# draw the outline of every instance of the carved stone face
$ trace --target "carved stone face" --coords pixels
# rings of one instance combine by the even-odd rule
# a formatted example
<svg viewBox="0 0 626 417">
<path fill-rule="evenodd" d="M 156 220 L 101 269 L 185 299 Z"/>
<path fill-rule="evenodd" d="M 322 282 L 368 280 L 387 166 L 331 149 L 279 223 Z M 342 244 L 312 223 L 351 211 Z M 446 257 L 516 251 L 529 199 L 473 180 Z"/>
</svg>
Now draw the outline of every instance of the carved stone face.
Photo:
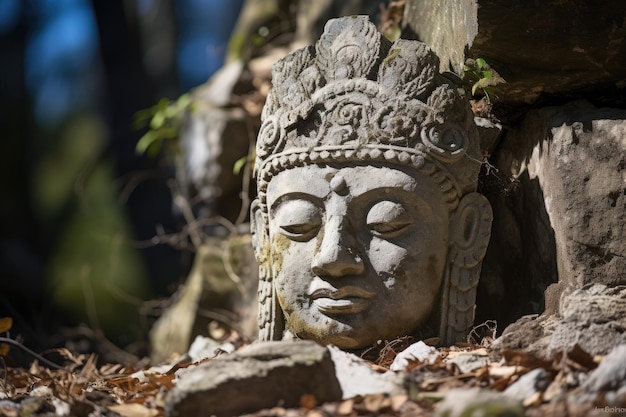
<svg viewBox="0 0 626 417">
<path fill-rule="evenodd" d="M 263 340 L 275 340 L 292 336 L 352 349 L 430 329 L 439 336 L 443 345 L 465 340 L 474 320 L 475 299 L 481 264 L 490 237 L 491 210 L 486 199 L 475 191 L 482 158 L 474 119 L 463 90 L 439 74 L 439 59 L 424 43 L 408 40 L 388 41 L 365 16 L 331 19 L 315 46 L 300 49 L 279 60 L 273 67 L 272 87 L 263 110 L 262 123 L 257 140 L 255 166 L 258 195 L 251 207 L 252 239 L 259 266 L 259 337 Z"/>
<path fill-rule="evenodd" d="M 333 344 L 345 349 L 354 349 L 370 345 L 379 339 L 390 339 L 413 333 L 426 321 L 437 306 L 448 253 L 449 215 L 438 189 L 429 176 L 408 168 L 383 164 L 328 164 L 299 167 L 282 171 L 272 178 L 267 189 L 271 267 L 278 302 L 285 316 L 286 330 L 298 337 Z"/>
</svg>

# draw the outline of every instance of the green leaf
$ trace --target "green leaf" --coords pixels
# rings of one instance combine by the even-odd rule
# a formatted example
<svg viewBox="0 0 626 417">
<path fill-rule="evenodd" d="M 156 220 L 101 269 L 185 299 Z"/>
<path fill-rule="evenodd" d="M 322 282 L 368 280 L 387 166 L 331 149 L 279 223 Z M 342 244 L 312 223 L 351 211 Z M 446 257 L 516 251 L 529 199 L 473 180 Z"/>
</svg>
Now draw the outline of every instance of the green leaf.
<svg viewBox="0 0 626 417">
<path fill-rule="evenodd" d="M 151 158 L 157 157 L 160 151 L 163 140 L 158 140 L 160 141 L 155 141 L 150 144 L 146 151 L 146 155 Z"/>
<path fill-rule="evenodd" d="M 191 96 L 187 93 L 182 95 L 181 95 L 177 101 L 177 102 L 180 107 L 184 107 L 188 106 L 191 102 Z"/>
<path fill-rule="evenodd" d="M 170 104 L 170 100 L 166 98 L 161 98 L 158 102 L 156 106 L 156 109 L 159 110 L 163 110 Z"/>
<path fill-rule="evenodd" d="M 482 58 L 477 58 L 476 60 L 476 64 L 477 68 L 481 69 L 482 68 L 486 65 L 487 65 L 487 62 Z"/>
<path fill-rule="evenodd" d="M 256 34 L 252 34 L 251 36 L 251 40 L 254 46 L 259 47 L 263 46 L 265 42 L 265 40 L 263 37 Z"/>
<path fill-rule="evenodd" d="M 166 119 L 165 112 L 160 110 L 155 113 L 150 123 L 150 128 L 153 129 L 158 129 L 162 127 Z"/>
<path fill-rule="evenodd" d="M 238 175 L 248 161 L 249 157 L 247 155 L 240 158 L 236 161 L 235 162 L 233 166 L 233 174 Z"/>
<path fill-rule="evenodd" d="M 148 131 L 143 135 L 137 143 L 135 150 L 137 154 L 145 154 L 148 149 L 151 145 L 160 139 L 158 135 L 153 131 Z"/>
<path fill-rule="evenodd" d="M 165 139 L 173 139 L 177 137 L 179 132 L 177 128 L 169 126 L 165 126 L 159 130 L 159 136 Z"/>
</svg>

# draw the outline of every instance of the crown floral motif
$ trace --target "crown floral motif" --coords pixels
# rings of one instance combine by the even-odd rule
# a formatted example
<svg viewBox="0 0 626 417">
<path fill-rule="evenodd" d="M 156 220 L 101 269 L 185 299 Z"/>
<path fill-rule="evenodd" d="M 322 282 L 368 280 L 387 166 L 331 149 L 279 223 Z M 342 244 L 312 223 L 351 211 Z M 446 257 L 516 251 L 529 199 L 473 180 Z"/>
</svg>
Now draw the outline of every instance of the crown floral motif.
<svg viewBox="0 0 626 417">
<path fill-rule="evenodd" d="M 380 161 L 411 166 L 433 176 L 450 208 L 454 209 L 461 195 L 475 190 L 479 166 L 477 136 L 469 107 L 462 90 L 452 85 L 438 73 L 439 58 L 422 42 L 399 39 L 392 43 L 381 35 L 365 15 L 330 20 L 326 25 L 324 33 L 316 45 L 295 51 L 277 62 L 273 69 L 273 88 L 268 96 L 262 115 L 262 124 L 257 141 L 257 157 L 255 168 L 261 200 L 271 176 L 285 169 L 312 163 L 362 161 Z"/>
</svg>

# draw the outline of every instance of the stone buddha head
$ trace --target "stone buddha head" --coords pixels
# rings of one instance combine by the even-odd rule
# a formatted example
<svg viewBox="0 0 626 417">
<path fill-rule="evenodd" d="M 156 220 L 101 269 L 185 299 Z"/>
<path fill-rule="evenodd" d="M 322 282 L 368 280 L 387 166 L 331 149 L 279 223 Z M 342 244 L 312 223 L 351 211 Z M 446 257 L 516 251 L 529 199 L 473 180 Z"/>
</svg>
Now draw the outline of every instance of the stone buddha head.
<svg viewBox="0 0 626 417">
<path fill-rule="evenodd" d="M 475 192 L 481 159 L 477 131 L 464 92 L 439 74 L 439 58 L 423 43 L 406 40 L 388 41 L 364 15 L 330 20 L 316 45 L 293 52 L 274 64 L 273 85 L 263 111 L 255 164 L 258 195 L 251 207 L 253 243 L 260 270 L 259 299 L 260 340 L 277 340 L 293 338 L 311 339 L 345 349 L 358 349 L 406 335 L 439 336 L 445 345 L 464 339 L 474 320 L 475 295 L 482 261 L 489 240 L 492 214 L 486 198 Z"/>
</svg>

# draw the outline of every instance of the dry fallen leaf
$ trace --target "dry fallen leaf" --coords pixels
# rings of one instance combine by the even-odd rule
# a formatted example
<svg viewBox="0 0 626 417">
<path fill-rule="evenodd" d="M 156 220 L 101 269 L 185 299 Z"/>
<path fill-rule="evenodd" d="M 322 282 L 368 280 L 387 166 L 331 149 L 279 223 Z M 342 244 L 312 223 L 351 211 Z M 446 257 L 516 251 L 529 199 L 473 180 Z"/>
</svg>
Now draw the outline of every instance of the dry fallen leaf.
<svg viewBox="0 0 626 417">
<path fill-rule="evenodd" d="M 400 409 L 408 400 L 409 399 L 407 395 L 395 395 L 391 397 L 391 407 L 394 412 L 398 412 Z"/>
<path fill-rule="evenodd" d="M 158 410 L 148 408 L 140 404 L 132 403 L 127 404 L 121 404 L 107 407 L 108 409 L 117 413 L 118 413 L 124 417 L 154 417 L 159 414 Z"/>
<path fill-rule="evenodd" d="M 305 394 L 301 396 L 299 401 L 300 407 L 306 409 L 306 410 L 310 410 L 316 407 L 317 404 L 317 400 L 315 396 L 311 394 Z"/>
<path fill-rule="evenodd" d="M 374 394 L 368 395 L 363 398 L 363 403 L 366 410 L 374 413 L 375 412 L 383 411 L 391 407 L 391 399 L 385 394 Z"/>
<path fill-rule="evenodd" d="M 547 370 L 552 370 L 552 363 L 548 361 L 543 360 L 529 353 L 518 351 L 509 350 L 505 350 L 500 352 L 505 361 L 507 365 L 515 365 L 524 367 L 530 370 L 537 368 L 543 368 Z"/>
<path fill-rule="evenodd" d="M 12 318 L 8 317 L 3 317 L 1 318 L 0 319 L 0 334 L 3 333 L 7 332 L 11 329 L 12 325 Z M 7 356 L 9 352 L 9 346 L 8 344 L 0 343 L 0 357 L 5 356 Z"/>
<path fill-rule="evenodd" d="M 345 400 L 339 404 L 336 410 L 336 414 L 341 415 L 349 415 L 352 413 L 354 406 L 354 399 L 349 399 Z"/>
<path fill-rule="evenodd" d="M 4 333 L 9 331 L 11 329 L 12 325 L 12 318 L 10 317 L 1 317 L 0 320 L 0 333 Z"/>
</svg>

